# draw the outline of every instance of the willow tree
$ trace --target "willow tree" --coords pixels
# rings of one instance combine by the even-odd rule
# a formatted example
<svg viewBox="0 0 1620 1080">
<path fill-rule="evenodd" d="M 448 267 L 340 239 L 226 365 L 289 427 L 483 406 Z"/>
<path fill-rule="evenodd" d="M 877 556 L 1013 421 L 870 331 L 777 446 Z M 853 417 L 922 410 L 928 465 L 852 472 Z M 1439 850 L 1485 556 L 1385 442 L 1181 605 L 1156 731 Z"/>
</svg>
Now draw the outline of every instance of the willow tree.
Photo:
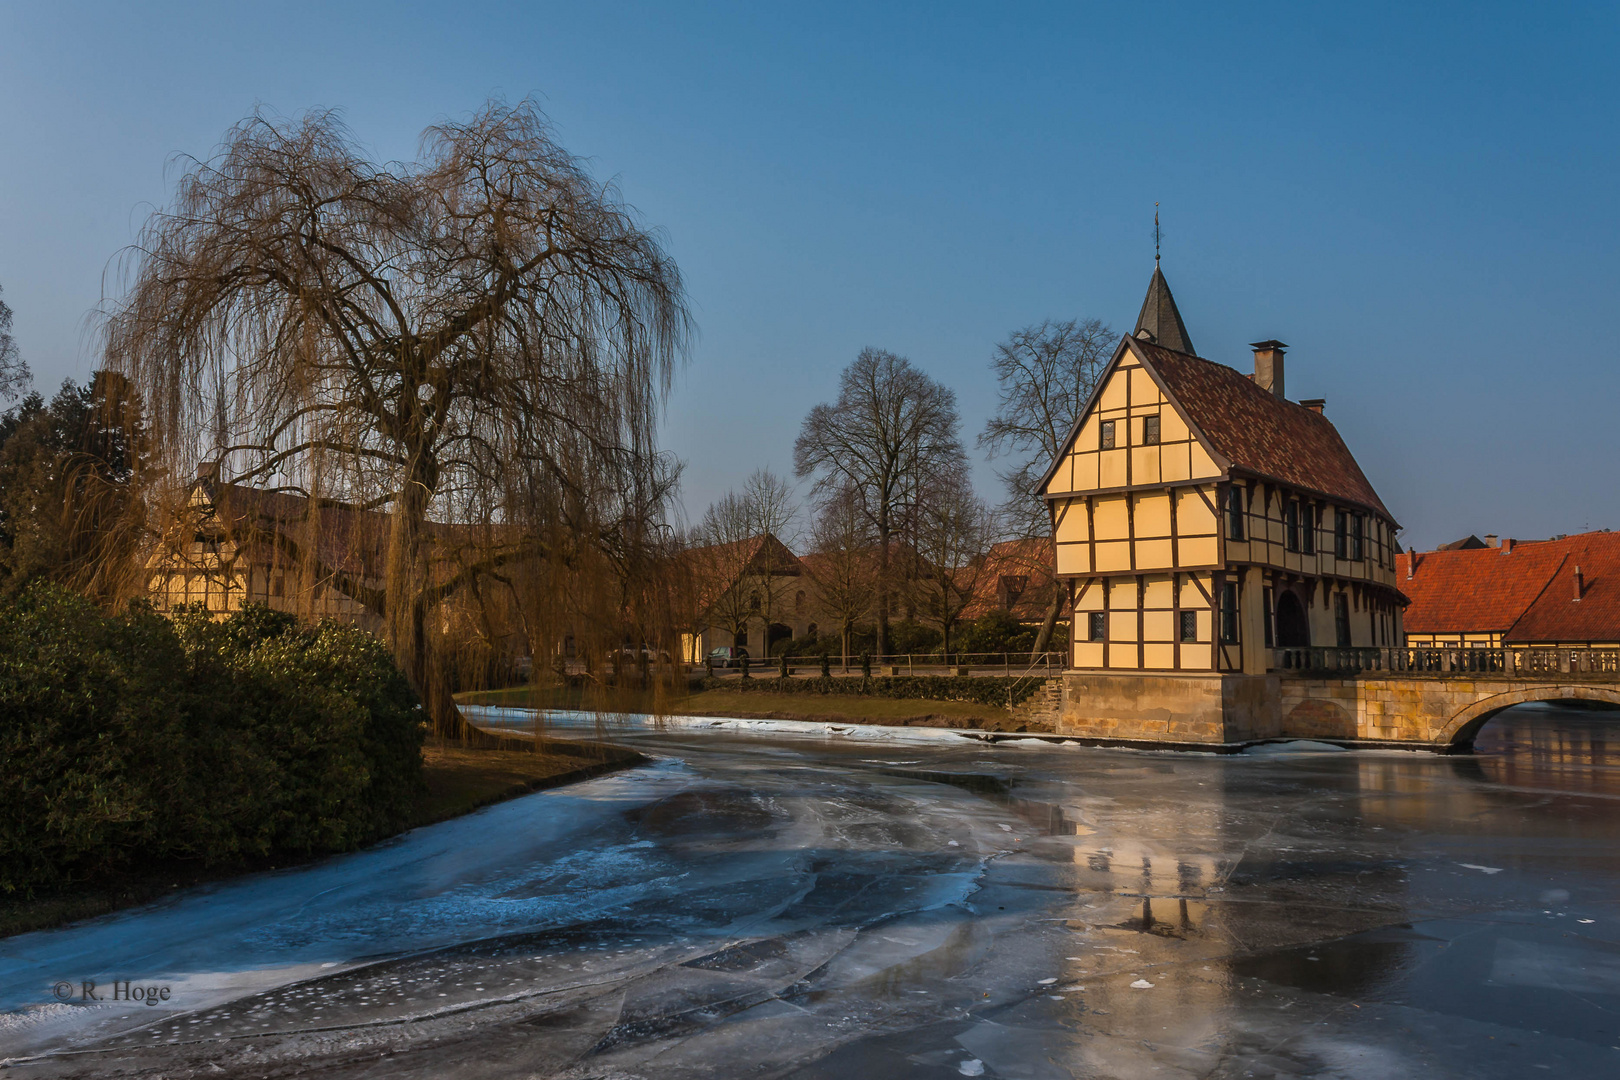
<svg viewBox="0 0 1620 1080">
<path fill-rule="evenodd" d="M 442 608 L 521 578 L 554 604 L 532 636 L 555 637 L 580 619 L 618 619 L 641 597 L 676 472 L 654 443 L 655 426 L 691 328 L 681 277 L 657 234 L 641 226 L 614 189 L 592 179 L 532 104 L 491 101 L 467 121 L 427 128 L 418 163 L 373 163 L 330 111 L 286 122 L 255 114 L 233 128 L 211 160 L 190 162 L 169 208 L 153 214 L 122 264 L 127 291 L 106 313 L 106 362 L 135 385 L 170 476 L 188 476 L 204 462 L 223 480 L 305 496 L 314 522 L 323 508 L 382 517 L 382 567 L 372 576 L 319 566 L 333 586 L 377 616 L 442 733 L 459 725 L 432 633 L 453 624 Z M 334 548 L 305 534 L 297 558 L 317 564 Z"/>
</svg>

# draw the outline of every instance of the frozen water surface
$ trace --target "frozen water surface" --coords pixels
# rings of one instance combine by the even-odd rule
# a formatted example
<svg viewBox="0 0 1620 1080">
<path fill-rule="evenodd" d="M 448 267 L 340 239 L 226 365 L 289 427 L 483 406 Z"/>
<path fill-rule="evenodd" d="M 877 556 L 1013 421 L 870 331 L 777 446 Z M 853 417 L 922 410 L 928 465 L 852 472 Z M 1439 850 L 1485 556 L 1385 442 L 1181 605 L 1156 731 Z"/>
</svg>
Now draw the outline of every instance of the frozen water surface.
<svg viewBox="0 0 1620 1080">
<path fill-rule="evenodd" d="M 783 731 L 744 722 L 625 723 L 619 736 L 658 758 L 653 765 L 506 803 L 349 856 L 182 893 L 162 903 L 55 931 L 0 940 L 0 1053 L 11 1075 L 674 1078 L 1495 1077 L 1620 1075 L 1620 759 L 1620 718 L 1544 707 L 1519 709 L 1486 729 L 1478 756 L 1284 750 L 1228 757 L 1102 750 L 1030 741 L 976 743 L 950 733 L 855 731 L 815 723 Z M 152 1007 L 105 999 L 111 982 L 171 987 L 171 999 Z M 57 1002 L 52 987 L 92 980 L 104 1000 Z M 483 722 L 522 728 L 528 717 L 490 713 Z"/>
</svg>

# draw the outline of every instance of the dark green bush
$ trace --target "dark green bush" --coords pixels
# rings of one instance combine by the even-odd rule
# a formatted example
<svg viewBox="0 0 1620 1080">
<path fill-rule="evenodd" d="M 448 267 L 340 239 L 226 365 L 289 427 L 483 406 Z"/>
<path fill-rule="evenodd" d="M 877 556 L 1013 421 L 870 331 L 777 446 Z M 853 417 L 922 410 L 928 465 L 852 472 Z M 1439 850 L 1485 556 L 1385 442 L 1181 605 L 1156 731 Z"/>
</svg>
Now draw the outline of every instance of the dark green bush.
<svg viewBox="0 0 1620 1080">
<path fill-rule="evenodd" d="M 937 652 L 942 642 L 942 634 L 938 629 L 910 620 L 903 620 L 891 624 L 889 655 L 922 654 Z"/>
<path fill-rule="evenodd" d="M 346 850 L 405 828 L 421 788 L 421 712 L 413 694 L 381 643 L 359 629 L 330 623 L 306 628 L 289 617 L 252 605 L 220 622 L 197 610 L 168 619 L 139 603 L 118 617 L 106 617 L 88 602 L 58 587 L 36 584 L 0 608 L 0 892 L 51 888 L 157 861 L 182 859 L 214 864 Z"/>
<path fill-rule="evenodd" d="M 1022 702 L 1032 695 L 1045 680 L 1045 675 L 1020 678 L 941 676 L 879 676 L 862 678 L 836 677 L 755 678 L 748 680 L 704 678 L 701 689 L 756 692 L 864 696 L 904 699 L 956 701 L 1005 706 Z"/>
</svg>

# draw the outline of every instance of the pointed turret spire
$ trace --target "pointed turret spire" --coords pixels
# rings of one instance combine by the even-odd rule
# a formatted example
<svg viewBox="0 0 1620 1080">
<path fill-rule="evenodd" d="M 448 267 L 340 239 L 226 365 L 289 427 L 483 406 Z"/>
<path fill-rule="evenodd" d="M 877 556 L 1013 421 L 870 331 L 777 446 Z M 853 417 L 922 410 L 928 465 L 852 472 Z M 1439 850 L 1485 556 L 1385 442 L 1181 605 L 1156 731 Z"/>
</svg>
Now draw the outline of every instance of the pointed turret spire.
<svg viewBox="0 0 1620 1080">
<path fill-rule="evenodd" d="M 1166 280 L 1155 259 L 1156 265 L 1142 309 L 1132 336 L 1145 338 L 1165 348 L 1195 355 L 1193 347 Z"/>
</svg>

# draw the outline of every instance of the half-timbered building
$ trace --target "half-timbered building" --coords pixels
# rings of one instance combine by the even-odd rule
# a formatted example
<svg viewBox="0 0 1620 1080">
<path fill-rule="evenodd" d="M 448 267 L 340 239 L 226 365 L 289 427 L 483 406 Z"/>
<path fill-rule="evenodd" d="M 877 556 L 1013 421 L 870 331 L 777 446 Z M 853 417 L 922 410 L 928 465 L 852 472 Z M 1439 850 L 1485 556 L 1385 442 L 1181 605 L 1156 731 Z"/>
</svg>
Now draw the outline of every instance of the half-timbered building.
<svg viewBox="0 0 1620 1080">
<path fill-rule="evenodd" d="M 1396 584 L 1397 525 L 1317 400 L 1291 401 L 1285 397 L 1283 342 L 1255 342 L 1253 375 L 1197 357 L 1163 274 L 1156 267 L 1136 329 L 1122 339 L 1040 488 L 1051 511 L 1058 575 L 1073 595 L 1072 669 L 1083 673 L 1152 676 L 1158 681 L 1087 685 L 1099 702 L 1098 686 L 1165 699 L 1171 713 L 1178 694 L 1240 697 L 1259 709 L 1264 688 L 1241 689 L 1220 679 L 1266 676 L 1282 646 L 1398 646 L 1403 598 Z M 1199 677 L 1192 683 L 1165 683 L 1160 677 Z"/>
</svg>

